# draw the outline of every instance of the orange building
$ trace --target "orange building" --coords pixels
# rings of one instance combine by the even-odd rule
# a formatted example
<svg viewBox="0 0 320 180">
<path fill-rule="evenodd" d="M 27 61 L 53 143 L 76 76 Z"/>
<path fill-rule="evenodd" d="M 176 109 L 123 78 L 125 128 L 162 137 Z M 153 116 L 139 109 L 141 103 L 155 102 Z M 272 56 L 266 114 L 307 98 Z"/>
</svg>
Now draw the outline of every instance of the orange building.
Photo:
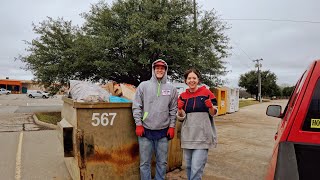
<svg viewBox="0 0 320 180">
<path fill-rule="evenodd" d="M 0 79 L 0 88 L 5 88 L 3 89 L 12 90 L 10 91 L 14 94 L 20 94 L 22 91 L 22 82 L 19 80 L 14 80 L 4 79 Z"/>
<path fill-rule="evenodd" d="M 31 80 L 21 80 L 22 84 L 22 93 L 27 93 L 27 90 L 40 90 L 44 91 L 46 90 L 43 86 L 38 83 Z"/>
<path fill-rule="evenodd" d="M 16 80 L 4 79 L 0 79 L 0 88 L 5 88 L 3 89 L 11 90 L 12 94 L 23 94 L 27 93 L 27 90 L 45 90 L 43 86 L 42 86 L 37 83 L 30 80 Z"/>
</svg>

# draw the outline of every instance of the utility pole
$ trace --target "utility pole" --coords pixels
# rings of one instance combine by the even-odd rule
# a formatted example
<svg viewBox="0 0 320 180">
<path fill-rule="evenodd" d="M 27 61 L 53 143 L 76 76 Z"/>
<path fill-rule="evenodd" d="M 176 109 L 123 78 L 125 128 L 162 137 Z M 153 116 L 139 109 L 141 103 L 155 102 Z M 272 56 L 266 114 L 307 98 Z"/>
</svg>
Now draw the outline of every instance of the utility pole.
<svg viewBox="0 0 320 180">
<path fill-rule="evenodd" d="M 193 0 L 193 9 L 194 13 L 193 11 L 194 15 L 194 27 L 196 31 L 197 28 L 197 15 L 196 4 L 196 0 Z"/>
<path fill-rule="evenodd" d="M 255 68 L 256 66 L 258 69 L 258 99 L 260 103 L 262 102 L 261 89 L 261 80 L 260 67 L 263 65 L 259 62 L 264 60 L 261 58 L 259 59 L 253 60 L 253 62 L 256 62 Z"/>
<path fill-rule="evenodd" d="M 197 5 L 196 0 L 193 0 L 193 11 L 194 15 L 193 19 L 194 17 L 194 23 L 193 21 L 194 25 L 194 33 L 196 34 L 198 33 L 197 24 Z M 198 45 L 195 45 L 194 50 L 195 59 L 198 59 L 198 54 L 199 56 L 198 49 Z"/>
</svg>

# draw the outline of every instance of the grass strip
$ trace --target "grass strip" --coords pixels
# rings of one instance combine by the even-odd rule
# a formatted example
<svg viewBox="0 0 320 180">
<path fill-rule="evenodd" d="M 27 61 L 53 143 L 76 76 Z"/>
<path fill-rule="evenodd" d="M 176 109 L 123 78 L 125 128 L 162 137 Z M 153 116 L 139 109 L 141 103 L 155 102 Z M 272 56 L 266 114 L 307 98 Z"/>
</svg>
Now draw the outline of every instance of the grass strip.
<svg viewBox="0 0 320 180">
<path fill-rule="evenodd" d="M 38 120 L 43 122 L 52 124 L 57 125 L 57 121 L 58 123 L 61 119 L 61 112 L 38 112 L 34 114 L 37 116 Z"/>
<path fill-rule="evenodd" d="M 252 100 L 240 100 L 239 103 L 239 108 L 240 108 L 251 105 L 258 104 L 259 102 L 260 101 Z"/>
</svg>

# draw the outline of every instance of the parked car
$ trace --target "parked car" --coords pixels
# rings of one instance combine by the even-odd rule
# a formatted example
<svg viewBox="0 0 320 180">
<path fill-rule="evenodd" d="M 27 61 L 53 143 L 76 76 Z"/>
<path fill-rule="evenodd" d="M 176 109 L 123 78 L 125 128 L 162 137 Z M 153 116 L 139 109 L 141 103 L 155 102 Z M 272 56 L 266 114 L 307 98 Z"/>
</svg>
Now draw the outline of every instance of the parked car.
<svg viewBox="0 0 320 180">
<path fill-rule="evenodd" d="M 0 89 L 0 94 L 4 94 L 8 95 L 12 93 L 11 92 L 10 90 L 7 90 L 3 88 Z"/>
<path fill-rule="evenodd" d="M 283 112 L 281 105 L 272 105 L 268 106 L 266 113 L 269 116 L 277 117 L 282 119 L 279 125 L 275 138 L 275 144 L 266 179 L 292 179 L 309 180 L 320 179 L 319 166 L 320 168 L 320 88 L 320 60 L 313 62 L 304 73 L 298 81 L 286 106 Z"/>
<path fill-rule="evenodd" d="M 29 90 L 27 94 L 28 97 L 31 98 L 39 97 L 44 99 L 49 98 L 49 93 L 46 93 L 42 91 L 38 90 Z"/>
</svg>

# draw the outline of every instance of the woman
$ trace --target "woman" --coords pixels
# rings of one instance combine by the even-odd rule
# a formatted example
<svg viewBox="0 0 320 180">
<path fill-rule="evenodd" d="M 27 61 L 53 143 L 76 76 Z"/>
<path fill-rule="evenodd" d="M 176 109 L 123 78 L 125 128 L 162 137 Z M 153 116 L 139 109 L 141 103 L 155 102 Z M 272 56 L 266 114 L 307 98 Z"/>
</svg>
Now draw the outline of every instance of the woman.
<svg viewBox="0 0 320 180">
<path fill-rule="evenodd" d="M 183 121 L 181 132 L 181 147 L 183 148 L 186 165 L 188 180 L 193 180 L 202 178 L 204 168 L 207 161 L 208 153 L 208 148 L 215 147 L 217 142 L 215 125 L 212 117 L 217 113 L 217 108 L 213 106 L 217 104 L 216 98 L 213 93 L 204 86 L 198 87 L 200 80 L 200 73 L 195 69 L 189 69 L 184 73 L 185 82 L 189 87 L 186 91 L 182 93 L 178 99 L 178 109 L 177 116 L 178 120 Z"/>
</svg>

